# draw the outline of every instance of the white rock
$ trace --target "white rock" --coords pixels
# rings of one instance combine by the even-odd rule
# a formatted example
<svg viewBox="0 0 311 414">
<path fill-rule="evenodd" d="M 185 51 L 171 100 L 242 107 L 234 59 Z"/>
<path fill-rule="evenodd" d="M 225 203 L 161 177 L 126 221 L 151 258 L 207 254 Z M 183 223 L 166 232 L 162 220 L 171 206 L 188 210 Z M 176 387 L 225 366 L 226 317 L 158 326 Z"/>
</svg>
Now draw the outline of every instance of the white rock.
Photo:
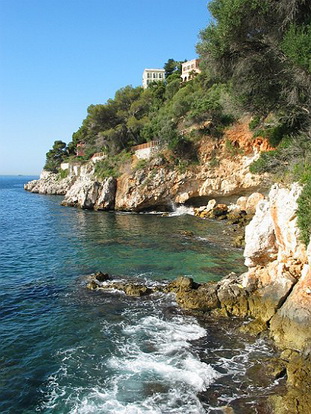
<svg viewBox="0 0 311 414">
<path fill-rule="evenodd" d="M 244 254 L 246 266 L 251 267 L 258 265 L 264 265 L 276 258 L 277 248 L 273 222 L 270 213 L 270 206 L 268 201 L 262 201 L 258 204 L 255 216 L 245 229 L 245 247 Z"/>
</svg>

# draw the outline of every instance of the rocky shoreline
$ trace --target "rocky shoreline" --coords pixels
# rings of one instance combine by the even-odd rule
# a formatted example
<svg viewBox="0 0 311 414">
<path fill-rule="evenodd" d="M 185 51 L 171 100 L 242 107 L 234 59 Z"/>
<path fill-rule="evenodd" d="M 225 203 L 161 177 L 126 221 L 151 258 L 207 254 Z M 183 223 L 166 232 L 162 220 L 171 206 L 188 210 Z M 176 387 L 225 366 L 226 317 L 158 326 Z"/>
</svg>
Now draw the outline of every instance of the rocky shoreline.
<svg viewBox="0 0 311 414">
<path fill-rule="evenodd" d="M 303 414 L 311 412 L 311 285 L 311 245 L 306 248 L 300 241 L 296 223 L 297 199 L 302 189 L 294 183 L 289 190 L 274 184 L 267 199 L 259 201 L 253 218 L 246 228 L 244 257 L 249 270 L 242 275 L 230 274 L 218 282 L 211 282 L 200 284 L 189 278 L 181 277 L 174 281 L 153 287 L 140 282 L 133 282 L 118 280 L 111 280 L 108 274 L 94 274 L 88 281 L 88 288 L 95 290 L 119 290 L 130 296 L 141 297 L 158 292 L 174 294 L 178 305 L 184 310 L 198 315 L 218 317 L 235 317 L 246 318 L 248 322 L 241 327 L 242 331 L 255 335 L 267 335 L 273 339 L 280 352 L 274 371 L 276 376 L 287 375 L 287 394 L 280 396 L 275 395 L 269 399 L 274 413 L 280 414 L 291 413 Z"/>
<path fill-rule="evenodd" d="M 172 163 L 170 154 L 164 151 L 156 153 L 147 161 L 141 165 L 138 158 L 134 154 L 126 160 L 120 169 L 118 178 L 109 177 L 100 179 L 95 175 L 96 162 L 90 160 L 86 162 L 70 162 L 59 174 L 43 171 L 39 180 L 32 181 L 23 187 L 28 191 L 43 194 L 57 194 L 64 195 L 63 205 L 78 207 L 85 209 L 131 211 L 137 212 L 149 210 L 167 211 L 172 209 L 172 205 L 205 205 L 209 200 L 232 197 L 236 199 L 242 195 L 250 195 L 263 187 L 263 181 L 268 177 L 251 173 L 249 169 L 250 164 L 260 156 L 260 150 L 267 150 L 267 141 L 262 139 L 257 146 L 249 127 L 249 119 L 245 119 L 229 128 L 225 132 L 223 138 L 217 140 L 207 136 L 197 143 L 197 152 L 198 162 L 183 168 L 179 167 Z M 237 150 L 232 154 L 228 153 L 228 141 Z M 60 178 L 67 174 L 65 179 Z"/>
<path fill-rule="evenodd" d="M 225 157 L 225 142 L 215 142 L 208 140 L 201 143 L 199 155 L 201 165 L 182 172 L 168 166 L 160 155 L 154 158 L 142 169 L 136 169 L 130 164 L 124 167 L 124 173 L 117 179 L 110 177 L 100 181 L 96 179 L 92 162 L 72 166 L 67 177 L 61 180 L 58 174 L 43 172 L 39 180 L 24 185 L 26 190 L 43 194 L 65 194 L 62 204 L 86 209 L 131 211 L 138 212 L 153 209 L 171 209 L 173 205 L 194 205 L 199 201 L 199 207 L 194 209 L 195 215 L 204 219 L 227 220 L 236 232 L 236 246 L 244 247 L 245 263 L 249 270 L 241 276 L 231 275 L 216 283 L 198 284 L 189 279 L 182 279 L 161 288 L 164 293 L 173 292 L 179 305 L 185 310 L 206 315 L 252 318 L 251 322 L 243 328 L 257 335 L 267 331 L 282 353 L 280 361 L 287 374 L 288 391 L 286 395 L 272 399 L 275 413 L 305 414 L 311 411 L 311 269 L 311 244 L 305 247 L 300 240 L 296 217 L 297 201 L 302 188 L 295 183 L 289 188 L 276 184 L 271 187 L 269 194 L 258 190 L 264 188 L 263 178 L 249 173 L 249 165 L 259 154 L 259 150 L 254 149 L 252 137 L 243 130 L 236 144 L 245 152 L 232 158 Z M 140 296 L 152 294 L 154 288 L 143 284 L 122 286 L 122 282 L 95 279 L 88 282 L 91 289 L 118 289 L 129 295 Z M 211 167 L 215 150 L 218 157 L 216 166 Z M 245 142 L 240 138 L 247 136 Z"/>
</svg>

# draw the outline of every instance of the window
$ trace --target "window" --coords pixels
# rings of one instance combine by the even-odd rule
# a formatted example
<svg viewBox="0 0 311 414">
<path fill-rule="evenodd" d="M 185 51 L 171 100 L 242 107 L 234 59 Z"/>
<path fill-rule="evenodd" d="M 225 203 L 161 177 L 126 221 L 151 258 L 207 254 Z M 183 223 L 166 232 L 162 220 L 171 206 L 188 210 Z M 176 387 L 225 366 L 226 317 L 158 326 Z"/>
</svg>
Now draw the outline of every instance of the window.
<svg viewBox="0 0 311 414">
<path fill-rule="evenodd" d="M 151 73 L 147 73 L 147 78 L 151 78 Z"/>
</svg>

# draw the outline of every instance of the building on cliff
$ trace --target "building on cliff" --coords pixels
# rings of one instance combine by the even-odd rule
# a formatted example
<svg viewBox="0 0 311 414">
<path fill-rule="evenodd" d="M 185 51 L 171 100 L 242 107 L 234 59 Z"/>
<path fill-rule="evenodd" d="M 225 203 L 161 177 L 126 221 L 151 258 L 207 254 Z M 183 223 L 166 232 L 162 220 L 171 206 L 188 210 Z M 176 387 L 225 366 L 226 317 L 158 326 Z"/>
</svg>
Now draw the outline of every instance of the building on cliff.
<svg viewBox="0 0 311 414">
<path fill-rule="evenodd" d="M 151 82 L 156 82 L 163 81 L 165 78 L 165 70 L 163 69 L 145 69 L 143 73 L 142 81 L 142 85 L 145 90 Z"/>
<path fill-rule="evenodd" d="M 186 82 L 193 78 L 195 75 L 196 74 L 201 72 L 201 71 L 199 67 L 199 59 L 192 59 L 192 60 L 182 63 L 182 72 L 181 77 L 183 82 Z"/>
</svg>

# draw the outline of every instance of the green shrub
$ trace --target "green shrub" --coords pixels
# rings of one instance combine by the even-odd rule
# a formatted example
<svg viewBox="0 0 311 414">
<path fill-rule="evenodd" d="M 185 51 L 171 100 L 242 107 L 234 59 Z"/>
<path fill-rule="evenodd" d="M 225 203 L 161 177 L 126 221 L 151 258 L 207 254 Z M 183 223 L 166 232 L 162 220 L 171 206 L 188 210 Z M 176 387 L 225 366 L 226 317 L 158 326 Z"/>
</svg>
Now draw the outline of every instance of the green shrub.
<svg viewBox="0 0 311 414">
<path fill-rule="evenodd" d="M 261 117 L 260 116 L 256 116 L 250 121 L 249 126 L 249 128 L 252 130 L 254 130 L 259 126 L 261 121 Z"/>
<path fill-rule="evenodd" d="M 112 158 L 107 158 L 96 163 L 95 168 L 94 174 L 97 179 L 104 180 L 105 178 L 112 177 L 116 178 L 120 175 L 118 167 Z"/>
<path fill-rule="evenodd" d="M 218 167 L 220 163 L 219 159 L 214 156 L 213 156 L 209 162 L 209 164 L 210 168 L 214 168 Z"/>
<path fill-rule="evenodd" d="M 66 178 L 69 174 L 69 169 L 63 170 L 64 169 L 59 169 L 58 174 L 58 179 L 61 180 Z"/>
<path fill-rule="evenodd" d="M 131 153 L 124 150 L 116 155 L 108 157 L 105 159 L 97 162 L 95 165 L 94 176 L 103 181 L 106 178 L 111 177 L 118 178 L 121 174 L 120 168 L 131 160 Z"/>
<path fill-rule="evenodd" d="M 228 156 L 233 157 L 243 153 L 243 150 L 239 147 L 235 146 L 228 138 L 225 142 L 225 150 Z"/>
<path fill-rule="evenodd" d="M 259 129 L 254 132 L 253 136 L 256 137 L 260 136 L 265 137 L 268 139 L 269 143 L 272 147 L 277 147 L 282 141 L 287 136 L 291 133 L 291 128 L 289 127 L 285 124 L 281 124 L 271 127 L 264 127 Z"/>
<path fill-rule="evenodd" d="M 277 162 L 277 160 L 275 156 L 277 151 L 273 150 L 275 151 L 262 152 L 258 160 L 254 161 L 250 166 L 250 172 L 254 174 L 261 174 L 265 172 L 273 172 L 273 170 Z"/>
<path fill-rule="evenodd" d="M 311 228 L 311 179 L 305 185 L 299 198 L 298 199 L 298 208 L 297 212 L 298 220 L 297 222 L 300 232 L 301 241 L 302 240 L 307 246 L 310 240 Z"/>
<path fill-rule="evenodd" d="M 136 171 L 139 170 L 144 169 L 147 165 L 148 163 L 146 159 L 140 159 L 135 166 L 134 170 Z"/>
<path fill-rule="evenodd" d="M 168 144 L 168 148 L 171 150 L 174 155 L 175 160 L 187 160 L 192 162 L 196 162 L 198 161 L 196 149 L 194 144 L 190 139 L 185 136 L 180 135 L 176 134 L 170 141 Z"/>
</svg>

